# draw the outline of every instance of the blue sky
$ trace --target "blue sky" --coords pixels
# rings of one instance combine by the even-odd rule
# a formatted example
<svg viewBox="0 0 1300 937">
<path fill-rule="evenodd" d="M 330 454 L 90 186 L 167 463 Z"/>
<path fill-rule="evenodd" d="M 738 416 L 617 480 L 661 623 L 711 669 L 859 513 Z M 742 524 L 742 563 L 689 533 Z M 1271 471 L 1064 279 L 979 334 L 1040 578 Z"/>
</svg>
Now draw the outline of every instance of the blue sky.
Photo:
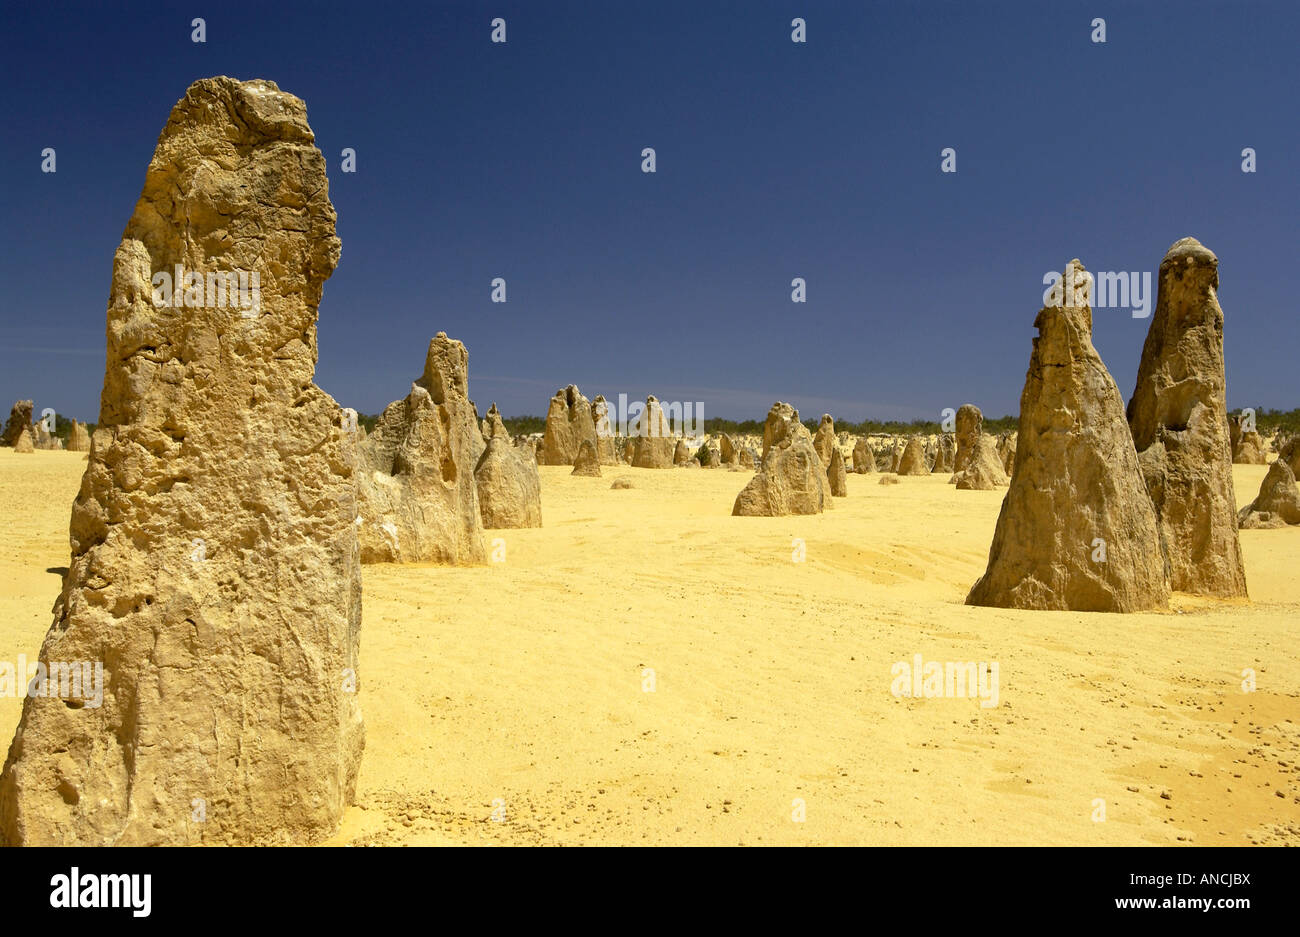
<svg viewBox="0 0 1300 937">
<path fill-rule="evenodd" d="M 589 395 L 703 401 L 706 415 L 757 419 L 780 397 L 809 417 L 936 419 L 942 408 L 973 401 L 991 416 L 1017 412 L 1046 273 L 1079 256 L 1090 270 L 1152 272 L 1175 239 L 1194 235 L 1219 255 L 1230 406 L 1300 406 L 1299 330 L 1294 287 L 1300 194 L 1298 3 L 829 3 L 821 2 L 492 3 L 361 4 L 5 5 L 0 198 L 7 235 L 0 268 L 0 407 L 20 397 L 93 421 L 103 378 L 104 320 L 113 257 L 168 111 L 198 77 L 268 78 L 303 99 L 328 164 L 343 256 L 321 302 L 317 382 L 344 404 L 372 413 L 408 392 L 430 337 L 442 329 L 469 346 L 471 397 L 508 415 L 544 414 L 550 394 L 573 381 Z M 1095 311 L 1095 344 L 1128 399 L 1148 322 L 1119 308 Z M 791 303 L 791 278 L 806 278 L 808 303 Z M 506 18 L 507 43 L 490 43 L 490 20 Z M 207 43 L 190 42 L 192 17 L 206 18 Z M 57 173 L 40 172 L 42 148 L 57 149 Z M 490 302 L 490 281 L 507 280 L 508 303 Z M 340 172 L 342 148 L 356 148 L 357 173 Z M 957 150 L 957 173 L 939 172 L 944 147 Z M 807 43 L 790 42 L 793 17 L 807 20 Z M 641 173 L 641 149 L 656 149 L 657 173 Z M 1256 149 L 1258 172 L 1241 172 L 1242 148 Z M 1090 41 L 1094 17 L 1106 19 L 1106 43 Z"/>
</svg>

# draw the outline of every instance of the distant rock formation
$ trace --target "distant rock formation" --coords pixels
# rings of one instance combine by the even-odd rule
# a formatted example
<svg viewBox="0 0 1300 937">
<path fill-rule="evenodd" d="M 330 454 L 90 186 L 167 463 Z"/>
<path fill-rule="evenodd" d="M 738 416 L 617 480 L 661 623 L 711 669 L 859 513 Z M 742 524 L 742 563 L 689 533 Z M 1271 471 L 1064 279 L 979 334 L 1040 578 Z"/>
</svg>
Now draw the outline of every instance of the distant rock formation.
<svg viewBox="0 0 1300 937">
<path fill-rule="evenodd" d="M 1253 429 L 1244 429 L 1241 413 L 1228 416 L 1232 456 L 1232 463 L 1237 464 L 1267 464 L 1267 447 L 1260 433 Z"/>
<path fill-rule="evenodd" d="M 85 424 L 73 420 L 67 447 L 68 451 L 81 452 L 89 452 L 91 447 L 91 440 Z"/>
<path fill-rule="evenodd" d="M 1073 284 L 1074 306 L 1045 306 L 1034 321 L 1038 331 L 1021 400 L 1019 429 L 1026 455 L 1012 478 L 1000 512 L 985 574 L 972 586 L 966 604 L 1027 609 L 1128 612 L 1167 606 L 1169 592 L 1152 504 L 1145 491 L 1125 417 L 1122 397 L 1091 342 L 1092 321 L 1087 275 L 1077 259 L 1066 266 L 1065 282 Z"/>
<path fill-rule="evenodd" d="M 474 470 L 485 447 L 473 407 L 468 398 L 468 355 L 464 345 L 440 331 L 429 343 L 423 375 L 411 385 L 409 396 L 386 407 L 366 440 L 358 445 L 359 538 L 362 562 L 433 563 L 468 565 L 486 563 Z"/>
<path fill-rule="evenodd" d="M 21 400 L 14 403 L 4 428 L 3 435 L 0 439 L 0 444 L 7 446 L 16 446 L 22 433 L 30 430 L 34 404 L 32 400 Z"/>
<path fill-rule="evenodd" d="M 896 471 L 897 475 L 923 475 L 930 474 L 921 437 L 914 434 L 909 437 L 899 459 Z"/>
<path fill-rule="evenodd" d="M 1293 435 L 1279 441 L 1278 448 L 1279 459 L 1285 462 L 1294 474 L 1300 473 L 1300 435 Z"/>
<path fill-rule="evenodd" d="M 738 463 L 739 453 L 739 447 L 729 434 L 723 433 L 719 439 L 719 447 L 721 462 L 725 465 L 731 465 Z"/>
<path fill-rule="evenodd" d="M 474 477 L 482 526 L 486 529 L 536 528 L 542 526 L 540 484 L 539 470 L 530 447 L 520 448 L 513 445 L 507 436 L 494 435 L 488 439 L 487 446 L 474 471 Z"/>
<path fill-rule="evenodd" d="M 115 254 L 107 315 L 107 362 L 98 424 L 70 524 L 71 556 L 40 659 L 103 669 L 90 679 L 27 698 L 0 782 L 0 841 L 13 845 L 309 844 L 334 834 L 354 792 L 364 737 L 357 693 L 361 587 L 356 534 L 352 439 L 337 403 L 314 384 L 318 303 L 340 255 L 323 154 L 316 148 L 303 102 L 268 81 L 197 80 L 172 111 L 147 170 L 144 189 Z M 231 307 L 207 296 L 197 305 L 154 304 L 151 276 L 179 267 L 199 275 L 240 270 L 260 276 L 256 305 Z M 93 702 L 88 683 L 103 689 Z"/>
<path fill-rule="evenodd" d="M 878 484 L 883 485 L 896 485 L 900 483 L 900 480 L 896 474 L 890 473 L 882 474 Z"/>
<path fill-rule="evenodd" d="M 672 467 L 676 441 L 662 407 L 655 396 L 651 395 L 647 397 L 645 408 L 629 426 L 629 436 L 632 449 L 632 463 L 633 467 L 664 469 Z"/>
<path fill-rule="evenodd" d="M 1273 462 L 1262 484 L 1257 498 L 1239 512 L 1238 519 L 1240 528 L 1263 528 L 1268 529 L 1300 524 L 1300 492 L 1297 488 L 1295 476 L 1286 462 L 1279 459 Z"/>
<path fill-rule="evenodd" d="M 974 451 L 976 442 L 982 435 L 982 413 L 974 404 L 964 404 L 957 411 L 955 417 L 955 437 L 956 449 L 953 466 L 954 475 L 961 473 L 966 467 Z"/>
<path fill-rule="evenodd" d="M 1006 487 L 1009 481 L 996 450 L 993 438 L 987 434 L 981 434 L 974 443 L 973 451 L 969 455 L 965 469 L 953 476 L 948 482 L 954 483 L 959 490 L 991 490 L 997 487 Z"/>
<path fill-rule="evenodd" d="M 30 428 L 22 426 L 16 436 L 16 441 L 13 447 L 17 453 L 33 453 L 35 449 Z"/>
<path fill-rule="evenodd" d="M 601 465 L 617 465 L 622 461 L 616 447 L 614 426 L 609 416 L 609 406 L 603 395 L 597 395 L 592 402 L 592 412 L 595 431 L 595 437 L 598 460 Z"/>
<path fill-rule="evenodd" d="M 1013 472 L 1018 440 L 1018 434 L 1014 432 L 1007 432 L 999 435 L 996 446 L 998 457 L 1007 476 L 1011 476 Z"/>
<path fill-rule="evenodd" d="M 860 474 L 870 474 L 876 472 L 875 454 L 869 443 L 868 439 L 864 436 L 856 440 L 852 453 L 853 472 Z"/>
<path fill-rule="evenodd" d="M 1224 316 L 1217 299 L 1217 257 L 1193 238 L 1184 238 L 1172 246 L 1160 265 L 1156 304 L 1140 361 L 1135 391 L 1126 411 L 1147 490 L 1154 505 L 1171 587 L 1177 591 L 1226 597 L 1245 597 L 1247 593 L 1243 562 L 1237 532 L 1236 502 L 1230 458 L 1230 432 L 1227 419 L 1223 341 Z"/>
<path fill-rule="evenodd" d="M 768 413 L 764 428 L 764 453 L 760 470 L 739 494 L 733 506 L 732 516 L 777 516 L 820 513 L 831 505 L 824 465 L 815 451 L 811 434 L 799 421 L 798 411 L 783 402 L 776 402 Z"/>
<path fill-rule="evenodd" d="M 626 476 L 620 476 L 613 481 L 610 487 L 614 490 L 630 489 L 634 487 L 632 479 Z"/>
<path fill-rule="evenodd" d="M 596 431 L 591 404 L 581 393 L 576 385 L 571 385 L 556 392 L 549 404 L 542 444 L 542 455 L 538 463 L 546 465 L 573 465 L 582 441 L 589 440 L 596 446 Z"/>
<path fill-rule="evenodd" d="M 827 470 L 828 483 L 831 495 L 835 497 L 847 497 L 847 486 L 845 462 L 841 451 L 838 446 L 833 446 L 831 452 L 830 464 Z"/>
<path fill-rule="evenodd" d="M 44 421 L 37 421 L 32 428 L 35 448 L 39 450 L 50 451 L 63 450 L 62 441 L 49 432 Z"/>
<path fill-rule="evenodd" d="M 589 477 L 601 477 L 601 471 L 595 444 L 590 440 L 583 440 L 575 458 L 571 475 Z"/>
<path fill-rule="evenodd" d="M 674 450 L 673 464 L 680 467 L 690 463 L 692 460 L 689 448 L 684 439 L 678 438 L 675 443 Z"/>
<path fill-rule="evenodd" d="M 941 433 L 936 442 L 936 449 L 934 461 L 931 470 L 931 474 L 952 474 L 955 457 L 955 438 L 953 433 Z"/>
<path fill-rule="evenodd" d="M 824 465 L 829 466 L 832 451 L 836 445 L 834 423 L 830 414 L 823 414 L 813 440 L 814 448 Z"/>
</svg>

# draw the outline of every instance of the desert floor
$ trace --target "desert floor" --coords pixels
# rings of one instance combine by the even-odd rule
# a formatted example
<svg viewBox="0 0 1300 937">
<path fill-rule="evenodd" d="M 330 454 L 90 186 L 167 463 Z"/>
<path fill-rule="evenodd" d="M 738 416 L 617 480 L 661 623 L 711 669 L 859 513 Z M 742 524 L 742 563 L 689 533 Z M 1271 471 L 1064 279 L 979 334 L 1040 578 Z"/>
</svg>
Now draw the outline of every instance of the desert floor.
<svg viewBox="0 0 1300 937">
<path fill-rule="evenodd" d="M 480 568 L 366 566 L 360 690 L 368 737 L 357 798 L 333 844 L 656 843 L 743 844 L 1300 844 L 1300 528 L 1242 531 L 1251 603 L 1229 603 L 1176 596 L 1170 613 L 1126 615 L 1024 612 L 965 607 L 962 598 L 983 569 L 1003 492 L 958 492 L 937 474 L 882 487 L 877 476 L 849 476 L 849 497 L 816 517 L 731 518 L 730 507 L 749 472 L 607 468 L 603 479 L 572 478 L 567 469 L 542 468 L 544 529 L 488 532 L 504 541 L 504 561 Z M 19 455 L 4 448 L 0 460 L 0 660 L 36 657 L 68 558 L 67 526 L 86 457 L 61 451 Z M 891 695 L 891 665 L 920 653 L 926 661 L 997 661 L 1000 705 L 983 709 L 977 699 L 899 699 Z M 1266 467 L 1235 466 L 1238 503 L 1254 498 Z M 0 735 L 6 745 L 19 718 L 21 699 L 0 698 Z M 618 475 L 632 476 L 635 489 L 610 490 Z M 1257 691 L 1242 692 L 1246 669 L 1256 672 Z M 793 562 L 795 538 L 806 544 L 806 560 Z M 793 821 L 798 798 L 807 818 Z"/>
</svg>

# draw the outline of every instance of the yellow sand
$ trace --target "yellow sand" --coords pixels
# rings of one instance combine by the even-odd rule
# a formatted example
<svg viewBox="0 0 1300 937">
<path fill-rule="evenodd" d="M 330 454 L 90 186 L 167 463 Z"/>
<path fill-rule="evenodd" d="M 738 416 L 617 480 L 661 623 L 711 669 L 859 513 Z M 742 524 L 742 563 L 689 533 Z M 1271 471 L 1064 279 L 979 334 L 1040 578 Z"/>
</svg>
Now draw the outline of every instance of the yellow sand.
<svg viewBox="0 0 1300 937">
<path fill-rule="evenodd" d="M 1300 843 L 1300 660 L 1300 528 L 1242 532 L 1251 604 L 1175 597 L 1171 613 L 1127 615 L 1019 612 L 964 607 L 964 594 L 983 569 L 1003 492 L 958 492 L 938 475 L 881 487 L 876 476 L 849 476 L 849 496 L 822 517 L 730 518 L 731 503 L 750 474 L 724 471 L 607 469 L 602 479 L 570 478 L 567 469 L 542 469 L 544 529 L 488 532 L 504 541 L 505 561 L 485 568 L 366 567 L 360 691 L 368 736 L 357 799 L 334 843 L 448 843 L 925 844 L 934 843 L 1199 844 Z M 0 660 L 37 654 L 68 558 L 68 512 L 85 464 L 82 454 L 0 450 Z M 891 665 L 920 653 L 926 661 L 997 661 L 1000 706 L 982 709 L 977 699 L 899 699 L 891 694 Z M 1253 499 L 1266 467 L 1236 466 L 1238 502 Z M 0 735 L 7 741 L 19 717 L 21 700 L 0 698 Z M 806 561 L 792 562 L 792 539 L 806 541 Z M 1256 671 L 1257 692 L 1240 689 L 1246 668 Z M 635 489 L 610 490 L 618 475 L 632 476 Z M 796 798 L 804 803 L 805 822 L 792 820 Z M 654 692 L 644 692 L 646 669 L 654 669 Z"/>
</svg>

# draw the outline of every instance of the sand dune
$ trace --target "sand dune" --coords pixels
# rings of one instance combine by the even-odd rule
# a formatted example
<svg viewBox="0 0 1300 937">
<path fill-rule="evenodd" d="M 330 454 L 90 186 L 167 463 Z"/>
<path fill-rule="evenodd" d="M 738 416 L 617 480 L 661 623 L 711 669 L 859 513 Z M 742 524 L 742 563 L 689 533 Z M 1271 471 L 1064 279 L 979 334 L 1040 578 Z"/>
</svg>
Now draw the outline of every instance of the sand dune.
<svg viewBox="0 0 1300 937">
<path fill-rule="evenodd" d="M 1300 665 L 1292 649 L 1299 608 L 1300 528 L 1241 531 L 1251 602 L 1213 601 L 1175 594 L 1170 613 L 1119 615 L 1012 611 L 964 606 L 965 592 L 981 573 L 1004 491 L 957 491 L 941 476 L 919 476 L 885 488 L 875 476 L 848 476 L 849 495 L 826 514 L 785 518 L 730 517 L 731 505 L 750 473 L 606 468 L 604 478 L 571 477 L 567 467 L 542 467 L 544 528 L 487 532 L 504 540 L 506 561 L 476 568 L 366 566 L 360 688 L 368 738 L 355 805 L 332 843 L 1012 844 L 1300 843 Z M 83 453 L 0 451 L 0 660 L 37 655 L 68 559 L 67 517 L 86 462 Z M 891 666 L 918 653 L 927 660 L 999 662 L 999 706 L 984 709 L 976 699 L 901 699 L 891 695 Z M 1252 499 L 1268 466 L 1235 465 L 1238 505 Z M 22 700 L 0 697 L 0 737 L 11 738 Z M 1240 690 L 1246 667 L 1257 671 L 1257 692 Z M 634 489 L 610 490 L 618 475 L 633 476 Z M 791 561 L 796 537 L 807 546 L 803 563 Z M 806 821 L 792 821 L 795 799 L 805 802 Z M 1093 822 L 1097 798 L 1105 800 L 1106 822 Z M 646 669 L 654 669 L 655 692 L 643 692 Z"/>
</svg>

